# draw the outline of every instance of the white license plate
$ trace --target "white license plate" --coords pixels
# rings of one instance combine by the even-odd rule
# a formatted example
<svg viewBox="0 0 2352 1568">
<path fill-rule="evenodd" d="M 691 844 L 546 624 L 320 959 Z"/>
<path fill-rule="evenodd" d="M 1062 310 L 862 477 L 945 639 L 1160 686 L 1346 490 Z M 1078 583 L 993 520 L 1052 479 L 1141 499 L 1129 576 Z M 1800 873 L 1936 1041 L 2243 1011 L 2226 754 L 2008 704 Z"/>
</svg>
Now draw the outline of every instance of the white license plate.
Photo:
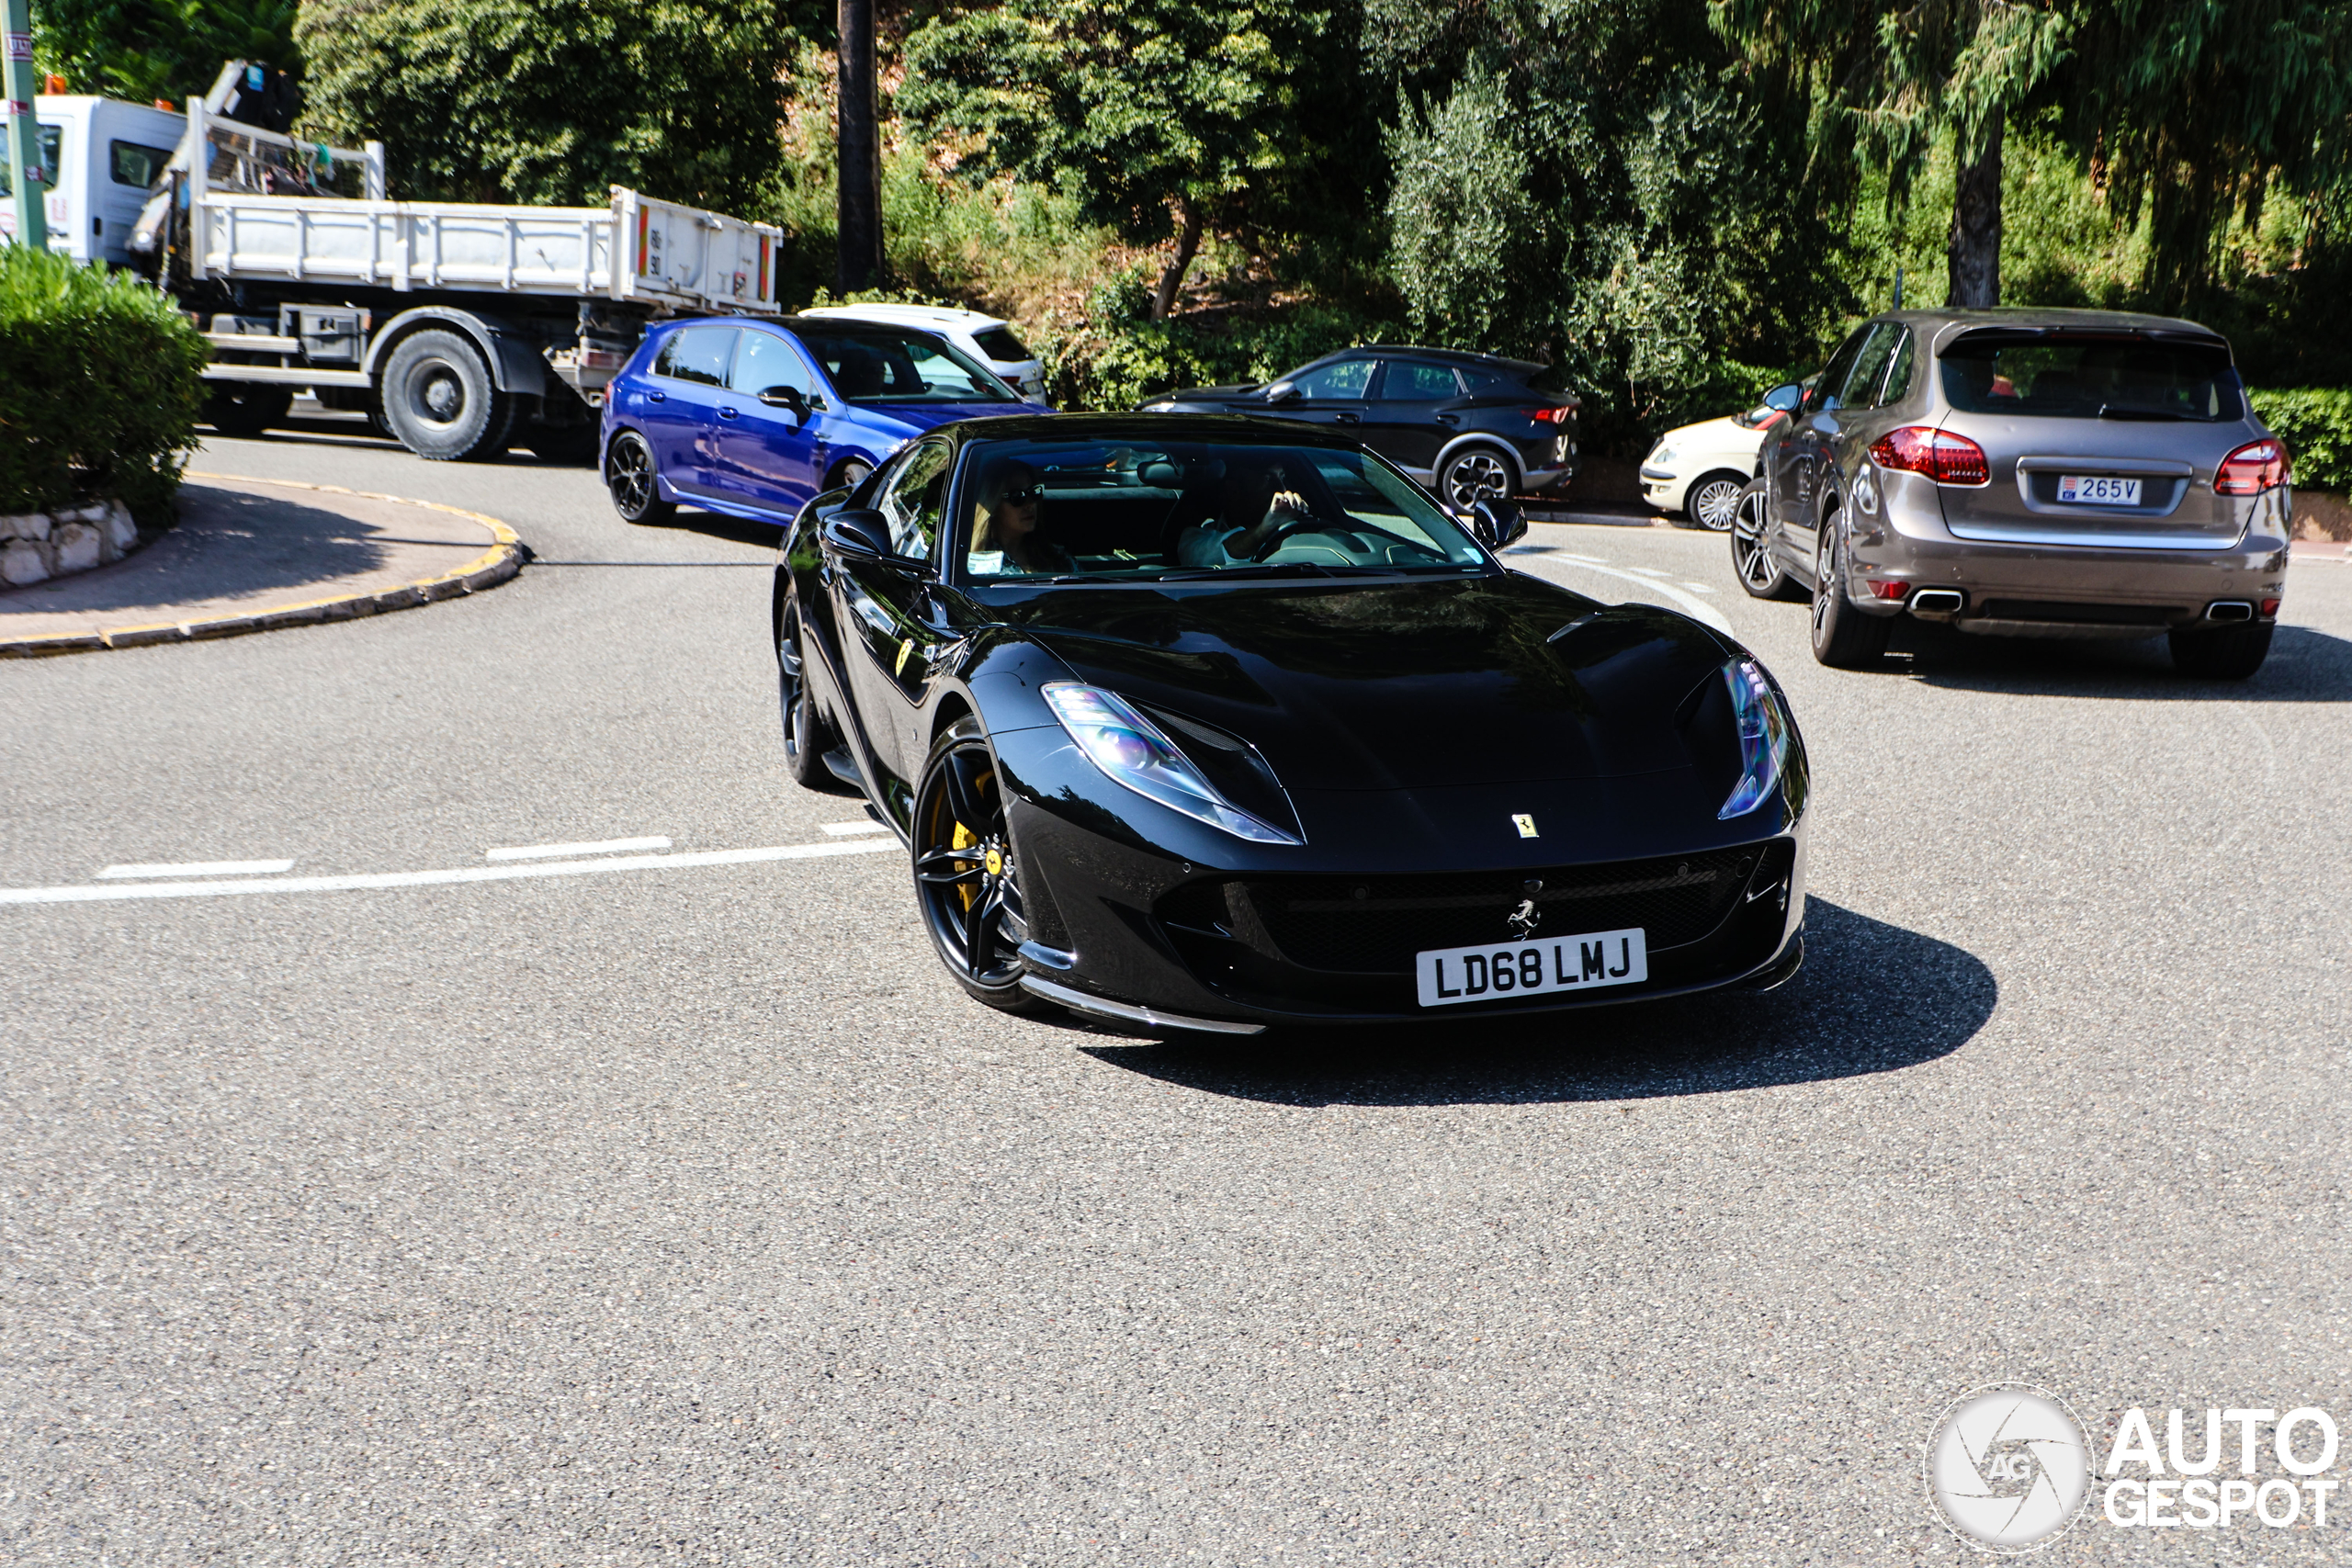
<svg viewBox="0 0 2352 1568">
<path fill-rule="evenodd" d="M 1416 959 L 1419 1006 L 1430 1007 L 1454 1005 L 1515 996 L 1580 991 L 1642 982 L 1647 978 L 1645 930 L 1637 928 L 1521 942 L 1420 952 Z"/>
<path fill-rule="evenodd" d="M 2141 503 L 2142 479 L 2109 477 L 2061 475 L 2058 484 L 2057 500 L 2066 503 L 2124 506 L 2136 506 Z"/>
</svg>

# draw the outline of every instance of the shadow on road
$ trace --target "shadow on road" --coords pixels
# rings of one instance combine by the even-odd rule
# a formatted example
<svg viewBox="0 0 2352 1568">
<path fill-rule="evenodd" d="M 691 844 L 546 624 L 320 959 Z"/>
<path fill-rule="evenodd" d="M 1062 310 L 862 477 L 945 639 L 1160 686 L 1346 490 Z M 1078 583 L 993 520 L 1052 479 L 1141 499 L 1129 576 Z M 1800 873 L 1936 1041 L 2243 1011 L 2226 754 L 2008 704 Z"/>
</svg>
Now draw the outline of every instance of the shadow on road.
<svg viewBox="0 0 2352 1568">
<path fill-rule="evenodd" d="M 2014 694 L 2134 700 L 2335 703 L 2352 701 L 2352 642 L 2305 626 L 2279 626 L 2262 671 L 2245 681 L 2191 679 L 2174 671 L 2165 639 L 2081 640 L 1980 637 L 1906 620 L 1898 623 L 1885 671 L 1952 689 Z"/>
<path fill-rule="evenodd" d="M 1498 1019 L 1326 1032 L 1297 1031 L 1233 1041 L 1176 1035 L 1163 1042 L 1085 1044 L 1079 1048 L 1110 1065 L 1204 1092 L 1290 1105 L 1438 1105 L 1616 1100 L 1729 1092 L 1896 1071 L 1951 1054 L 1975 1035 L 1995 1010 L 1998 983 L 1982 962 L 1957 947 L 1815 898 L 1807 907 L 1807 964 L 1796 980 L 1771 993 L 1736 991 L 1516 1020 Z"/>
</svg>

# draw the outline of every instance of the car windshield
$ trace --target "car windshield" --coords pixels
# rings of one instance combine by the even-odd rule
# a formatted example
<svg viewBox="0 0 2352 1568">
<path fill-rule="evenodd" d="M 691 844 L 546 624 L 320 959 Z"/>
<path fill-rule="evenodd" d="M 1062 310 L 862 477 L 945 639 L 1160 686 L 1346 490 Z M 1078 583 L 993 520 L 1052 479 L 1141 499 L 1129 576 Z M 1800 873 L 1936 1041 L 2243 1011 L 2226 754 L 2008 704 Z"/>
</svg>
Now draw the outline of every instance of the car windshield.
<svg viewBox="0 0 2352 1568">
<path fill-rule="evenodd" d="M 1016 440 L 976 443 L 969 450 L 960 506 L 965 568 L 974 581 L 1070 577 L 1165 581 L 1243 574 L 1306 576 L 1484 570 L 1486 558 L 1466 534 L 1421 491 L 1374 457 L 1345 449 L 1164 440 L 1129 442 Z"/>
<path fill-rule="evenodd" d="M 1007 403 L 1020 400 L 994 373 L 944 342 L 922 332 L 876 324 L 846 323 L 796 327 L 796 335 L 822 367 L 842 397 L 852 403 Z"/>
<path fill-rule="evenodd" d="M 1970 335 L 1943 351 L 1940 373 L 1947 400 L 1962 412 L 2069 418 L 2148 418 L 2211 421 L 2242 417 L 2237 380 L 2226 349 L 2219 345 L 2100 335 L 2050 333 L 2025 337 L 2002 334 Z"/>
</svg>

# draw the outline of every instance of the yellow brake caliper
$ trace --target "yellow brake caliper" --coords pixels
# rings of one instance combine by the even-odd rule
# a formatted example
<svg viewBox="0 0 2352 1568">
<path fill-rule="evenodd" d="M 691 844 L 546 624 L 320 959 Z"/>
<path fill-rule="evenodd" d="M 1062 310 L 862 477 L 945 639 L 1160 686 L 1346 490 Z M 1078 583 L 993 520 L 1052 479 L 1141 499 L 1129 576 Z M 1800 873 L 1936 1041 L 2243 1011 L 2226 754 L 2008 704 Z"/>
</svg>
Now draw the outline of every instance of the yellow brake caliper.
<svg viewBox="0 0 2352 1568">
<path fill-rule="evenodd" d="M 951 848 L 962 850 L 978 842 L 978 838 L 958 820 L 954 825 L 951 839 Z M 975 886 L 968 881 L 956 885 L 956 891 L 967 913 L 972 908 L 976 894 Z"/>
</svg>

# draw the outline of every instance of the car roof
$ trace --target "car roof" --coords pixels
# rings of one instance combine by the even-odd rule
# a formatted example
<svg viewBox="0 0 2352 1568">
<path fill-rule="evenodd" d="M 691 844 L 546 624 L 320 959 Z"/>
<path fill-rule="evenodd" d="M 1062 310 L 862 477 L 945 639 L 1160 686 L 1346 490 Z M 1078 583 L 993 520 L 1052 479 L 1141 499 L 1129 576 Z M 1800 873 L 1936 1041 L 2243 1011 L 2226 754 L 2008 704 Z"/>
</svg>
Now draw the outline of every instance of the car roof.
<svg viewBox="0 0 2352 1568">
<path fill-rule="evenodd" d="M 2227 344 L 2223 335 L 2196 321 L 2141 312 L 2053 307 L 2007 307 L 2003 308 L 1911 310 L 1883 312 L 1871 320 L 1900 322 L 1933 332 L 1952 327 L 1963 334 L 1971 330 L 2052 331 L 2106 331 L 2199 337 Z"/>
<path fill-rule="evenodd" d="M 889 303 L 876 303 L 839 306 L 812 307 L 798 313 L 805 316 L 837 319 L 855 319 L 930 325 L 977 328 L 1006 324 L 1001 319 L 966 309 Z"/>
<path fill-rule="evenodd" d="M 1549 367 L 1544 364 L 1478 352 L 1413 344 L 1374 342 L 1341 352 L 1367 354 L 1378 357 L 1410 355 L 1458 366 L 1469 366 L 1489 369 L 1507 369 L 1523 377 L 1538 373 Z"/>
</svg>

